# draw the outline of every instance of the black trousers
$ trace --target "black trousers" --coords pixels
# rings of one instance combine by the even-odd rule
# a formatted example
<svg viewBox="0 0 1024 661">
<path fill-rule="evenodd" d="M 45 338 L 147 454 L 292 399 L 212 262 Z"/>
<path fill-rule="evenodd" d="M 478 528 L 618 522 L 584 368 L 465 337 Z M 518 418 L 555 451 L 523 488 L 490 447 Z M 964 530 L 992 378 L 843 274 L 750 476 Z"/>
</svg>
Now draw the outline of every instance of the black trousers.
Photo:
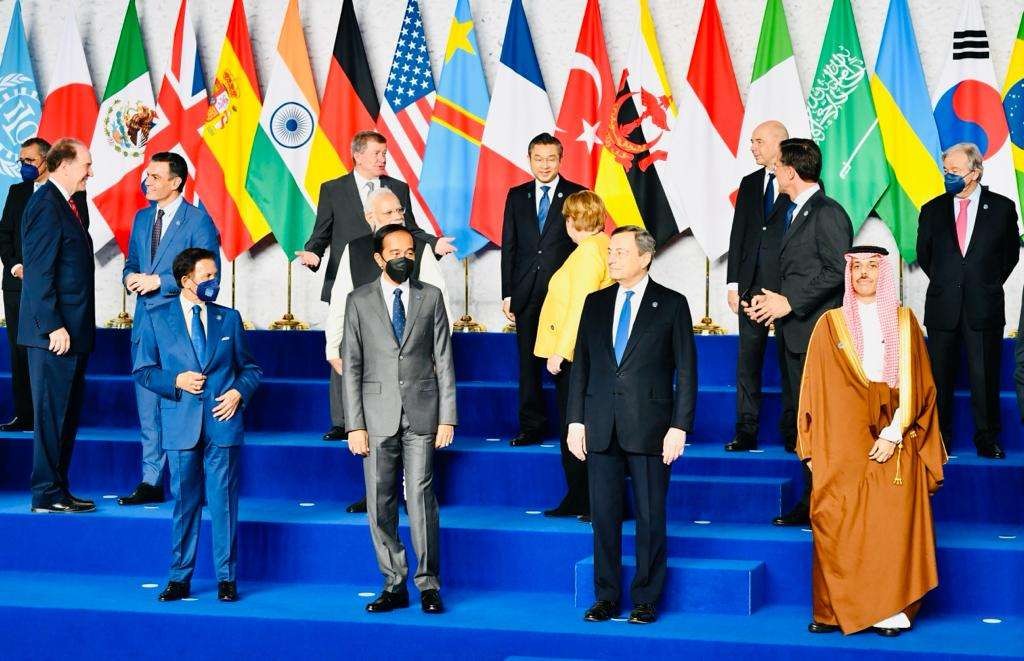
<svg viewBox="0 0 1024 661">
<path fill-rule="evenodd" d="M 622 551 L 621 544 L 626 470 L 630 473 L 636 514 L 636 534 L 635 538 L 636 572 L 631 587 L 632 604 L 656 603 L 661 595 L 667 573 L 666 500 L 670 476 L 670 467 L 664 464 L 661 455 L 633 454 L 622 450 L 613 431 L 611 444 L 605 452 L 588 452 L 587 459 L 595 560 L 594 579 L 596 599 L 618 603 L 621 592 L 620 584 Z"/>
<path fill-rule="evenodd" d="M 31 484 L 33 508 L 47 506 L 64 497 L 69 492 L 68 475 L 84 397 L 85 373 L 88 360 L 88 354 L 66 354 L 60 357 L 46 349 L 28 347 L 28 358 L 35 416 L 34 421 L 34 448 Z"/>
<path fill-rule="evenodd" d="M 806 352 L 801 353 L 793 352 L 786 348 L 784 338 L 776 326 L 777 348 L 780 358 L 780 367 L 782 374 L 783 412 L 781 424 L 786 451 L 795 452 L 797 434 L 796 425 L 796 407 L 799 401 L 799 392 L 806 356 Z M 812 484 L 812 475 L 806 464 L 802 464 L 805 481 L 799 504 L 809 507 Z"/>
<path fill-rule="evenodd" d="M 3 290 L 4 309 L 10 353 L 12 384 L 12 399 L 15 416 L 24 421 L 31 421 L 33 417 L 32 397 L 30 384 L 27 352 L 26 348 L 17 344 L 18 327 L 20 315 L 20 304 L 21 292 Z"/>
<path fill-rule="evenodd" d="M 952 434 L 955 379 L 962 348 L 966 351 L 970 389 L 971 408 L 975 424 L 974 445 L 980 449 L 998 441 L 1001 428 L 999 398 L 999 384 L 1003 329 L 971 330 L 961 313 L 959 325 L 955 330 L 941 330 L 929 328 L 927 343 L 936 389 L 940 430 L 947 448 L 951 447 Z"/>
<path fill-rule="evenodd" d="M 738 322 L 739 338 L 737 361 L 737 398 L 736 433 L 746 435 L 754 439 L 758 437 L 762 394 L 762 372 L 769 333 L 766 326 L 753 322 L 741 309 Z M 780 431 L 785 445 L 790 446 L 795 442 L 796 399 L 786 376 L 785 359 L 784 352 L 780 350 L 777 354 L 779 371 L 782 375 L 782 416 L 780 420 Z"/>
<path fill-rule="evenodd" d="M 540 435 L 545 432 L 547 425 L 547 416 L 542 387 L 542 373 L 547 361 L 534 355 L 540 311 L 543 302 L 542 298 L 531 300 L 523 309 L 516 313 L 517 344 L 519 356 L 519 414 L 520 432 Z"/>
<path fill-rule="evenodd" d="M 559 424 L 561 460 L 567 486 L 567 492 L 557 509 L 576 514 L 590 514 L 588 484 L 586 463 L 579 460 L 569 451 L 567 440 L 567 431 L 566 416 L 568 404 L 570 375 L 572 365 L 570 361 L 563 360 L 561 372 L 555 377 L 556 392 L 560 419 Z"/>
</svg>

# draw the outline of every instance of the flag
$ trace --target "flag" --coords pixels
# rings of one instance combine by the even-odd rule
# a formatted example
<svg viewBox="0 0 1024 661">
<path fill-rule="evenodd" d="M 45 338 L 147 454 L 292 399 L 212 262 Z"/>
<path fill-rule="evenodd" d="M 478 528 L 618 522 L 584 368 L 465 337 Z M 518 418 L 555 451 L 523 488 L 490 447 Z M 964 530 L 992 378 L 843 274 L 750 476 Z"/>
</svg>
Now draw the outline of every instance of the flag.
<svg viewBox="0 0 1024 661">
<path fill-rule="evenodd" d="M 675 178 L 669 181 L 682 192 L 691 231 L 707 257 L 714 260 L 728 252 L 736 190 L 740 175 L 737 163 L 737 152 L 744 113 L 727 44 L 715 0 L 705 0 L 687 76 L 679 103 L 679 119 L 667 143 L 667 164 L 674 167 Z"/>
<path fill-rule="evenodd" d="M 141 190 L 144 169 L 143 156 L 150 135 L 157 123 L 157 113 L 138 18 L 135 0 L 129 0 L 90 147 L 92 155 L 94 176 L 89 185 L 94 195 L 91 199 L 94 209 L 89 228 L 97 254 L 114 238 L 122 253 L 127 254 L 131 225 L 135 212 L 148 204 Z"/>
<path fill-rule="evenodd" d="M 388 170 L 391 175 L 409 184 L 413 217 L 424 230 L 437 235 L 441 233 L 432 212 L 423 199 L 419 187 L 427 136 L 433 112 L 435 88 L 424 29 L 417 0 L 408 0 L 389 75 L 384 94 L 384 100 L 376 128 L 388 141 Z"/>
<path fill-rule="evenodd" d="M 496 66 L 491 98 L 482 137 L 470 225 L 497 245 L 501 244 L 504 207 L 509 188 L 532 179 L 527 150 L 530 140 L 541 133 L 554 131 L 554 120 L 534 48 L 529 26 L 521 0 L 512 0 L 510 7 L 500 58 Z"/>
<path fill-rule="evenodd" d="M 604 199 L 616 223 L 644 226 L 654 237 L 659 246 L 689 226 L 682 202 L 675 187 L 666 187 L 664 183 L 679 181 L 674 165 L 669 165 L 666 148 L 676 121 L 676 107 L 672 98 L 647 0 L 639 0 L 639 17 L 620 79 L 615 99 L 600 137 L 627 179 L 632 201 L 622 187 L 620 174 L 611 167 L 600 167 L 594 190 Z"/>
<path fill-rule="evenodd" d="M 808 98 L 808 110 L 812 137 L 820 147 L 823 159 L 821 181 L 824 191 L 844 207 L 851 219 L 855 234 L 860 228 L 889 184 L 888 169 L 881 165 L 886 161 L 870 88 L 868 73 L 863 57 L 850 0 L 834 0 L 816 72 Z"/>
<path fill-rule="evenodd" d="M 38 133 L 40 137 L 52 143 L 63 137 L 74 137 L 86 145 L 90 142 L 96 123 L 98 112 L 98 103 L 86 62 L 85 55 L 73 8 L 69 4 L 65 17 L 52 86 L 45 98 Z"/>
<path fill-rule="evenodd" d="M 740 136 L 739 149 L 740 173 L 747 173 L 759 168 L 748 148 L 753 133 L 757 126 L 769 120 L 777 120 L 783 124 L 791 137 L 810 137 L 810 129 L 803 91 L 800 82 L 782 0 L 767 0 L 755 57 Z"/>
<path fill-rule="evenodd" d="M 424 154 L 420 191 L 444 234 L 451 237 L 463 256 L 474 253 L 488 243 L 486 237 L 471 228 L 469 224 L 482 136 L 489 98 L 471 12 L 468 0 L 458 0 L 452 20 L 445 53 L 444 62 Z"/>
<path fill-rule="evenodd" d="M 890 174 L 890 186 L 877 203 L 876 212 L 891 230 L 902 257 L 909 263 L 916 261 L 916 249 L 918 217 L 923 204 L 943 192 L 939 139 L 931 107 L 912 23 L 906 0 L 890 0 L 874 74 L 869 78 Z"/>
<path fill-rule="evenodd" d="M 1011 142 L 1011 150 L 1019 199 L 1024 199 L 1024 13 L 1021 20 L 1013 47 L 1003 90 L 1003 104 Z"/>
<path fill-rule="evenodd" d="M 15 1 L 0 67 L 0 210 L 4 206 L 10 185 L 21 182 L 19 154 L 22 142 L 37 135 L 41 112 L 40 102 L 22 21 L 20 0 Z"/>
<path fill-rule="evenodd" d="M 271 75 L 253 144 L 246 182 L 246 188 L 268 222 L 279 245 L 290 261 L 295 252 L 302 249 L 314 226 L 316 201 L 313 193 L 318 194 L 321 181 L 312 188 L 306 187 L 314 182 L 306 174 L 316 177 L 310 159 L 315 141 L 327 139 L 317 125 L 319 106 L 301 22 L 297 0 L 289 0 L 272 64 Z M 340 169 L 340 160 L 334 168 Z"/>
<path fill-rule="evenodd" d="M 259 121 L 261 110 L 260 88 L 254 63 L 247 24 L 242 0 L 234 0 L 220 55 L 206 120 L 202 133 L 203 147 L 196 170 L 204 174 L 197 182 L 198 193 L 221 235 L 221 247 L 228 260 L 233 260 L 271 232 L 265 217 L 245 188 L 246 177 L 251 156 L 253 140 Z M 207 179 L 221 178 L 226 195 L 218 198 L 207 187 Z M 221 182 L 209 181 L 210 186 L 221 187 Z"/>
<path fill-rule="evenodd" d="M 319 121 L 322 130 L 341 160 L 346 172 L 353 168 L 350 143 L 355 133 L 373 128 L 379 115 L 379 106 L 352 0 L 344 0 L 322 100 Z"/>
</svg>

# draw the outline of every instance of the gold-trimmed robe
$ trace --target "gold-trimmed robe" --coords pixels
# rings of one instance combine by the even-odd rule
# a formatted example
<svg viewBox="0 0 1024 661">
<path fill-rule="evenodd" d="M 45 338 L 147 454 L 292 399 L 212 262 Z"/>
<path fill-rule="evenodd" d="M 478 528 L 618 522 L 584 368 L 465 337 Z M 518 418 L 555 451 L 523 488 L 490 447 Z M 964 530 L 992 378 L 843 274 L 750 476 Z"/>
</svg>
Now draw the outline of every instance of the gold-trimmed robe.
<svg viewBox="0 0 1024 661">
<path fill-rule="evenodd" d="M 868 381 L 841 309 L 831 310 L 820 318 L 810 339 L 800 391 L 797 452 L 802 460 L 810 460 L 813 479 L 810 516 L 813 535 L 812 585 L 813 621 L 840 626 L 844 634 L 855 633 L 903 611 L 913 620 L 923 596 L 938 585 L 935 544 L 930 497 L 941 485 L 946 457 L 939 432 L 935 388 L 923 335 L 911 309 L 900 307 L 899 312 L 899 388 L 893 390 L 885 383 Z M 884 465 L 867 457 L 880 431 L 888 426 L 898 408 L 903 441 Z"/>
</svg>

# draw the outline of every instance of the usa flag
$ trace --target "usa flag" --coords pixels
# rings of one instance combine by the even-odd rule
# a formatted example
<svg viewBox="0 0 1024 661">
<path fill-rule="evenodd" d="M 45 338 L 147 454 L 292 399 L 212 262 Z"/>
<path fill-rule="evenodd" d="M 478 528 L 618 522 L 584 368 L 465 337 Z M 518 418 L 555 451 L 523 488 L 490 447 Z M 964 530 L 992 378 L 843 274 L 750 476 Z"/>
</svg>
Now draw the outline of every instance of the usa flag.
<svg viewBox="0 0 1024 661">
<path fill-rule="evenodd" d="M 408 0 L 384 95 L 384 99 L 376 129 L 388 139 L 388 170 L 390 175 L 403 180 L 409 185 L 415 219 L 424 230 L 440 236 L 441 232 L 436 220 L 421 196 L 419 186 L 427 135 L 432 116 L 435 97 L 435 87 L 418 0 Z"/>
</svg>

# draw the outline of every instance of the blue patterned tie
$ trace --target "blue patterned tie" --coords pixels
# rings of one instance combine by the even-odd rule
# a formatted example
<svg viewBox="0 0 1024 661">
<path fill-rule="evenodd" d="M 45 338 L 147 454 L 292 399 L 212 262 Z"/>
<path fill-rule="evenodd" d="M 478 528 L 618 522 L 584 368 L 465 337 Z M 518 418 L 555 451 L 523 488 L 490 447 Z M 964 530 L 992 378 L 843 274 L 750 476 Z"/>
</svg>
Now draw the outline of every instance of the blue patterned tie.
<svg viewBox="0 0 1024 661">
<path fill-rule="evenodd" d="M 544 226 L 550 206 L 550 198 L 549 196 L 550 186 L 545 185 L 541 186 L 542 196 L 539 203 L 537 215 L 540 230 L 543 231 Z"/>
<path fill-rule="evenodd" d="M 616 362 L 620 364 L 622 360 L 628 341 L 631 313 L 631 299 L 634 294 L 634 291 L 625 291 L 625 300 L 621 309 L 617 325 L 614 347 Z"/>
<path fill-rule="evenodd" d="M 191 341 L 199 363 L 201 365 L 205 362 L 206 346 L 206 335 L 201 316 L 201 306 L 195 304 L 192 308 L 191 333 Z"/>
<path fill-rule="evenodd" d="M 392 310 L 392 324 L 395 337 L 399 344 L 401 344 L 404 333 L 406 322 L 405 308 L 401 297 L 402 293 L 402 289 L 395 289 Z"/>
<path fill-rule="evenodd" d="M 797 204 L 793 202 L 790 202 L 787 209 L 784 221 L 784 233 L 788 231 L 791 225 L 794 214 Z"/>
<path fill-rule="evenodd" d="M 766 187 L 763 200 L 764 212 L 764 217 L 766 221 L 769 217 L 774 204 L 775 199 L 774 192 L 774 181 L 775 177 L 774 173 L 770 173 Z"/>
</svg>

